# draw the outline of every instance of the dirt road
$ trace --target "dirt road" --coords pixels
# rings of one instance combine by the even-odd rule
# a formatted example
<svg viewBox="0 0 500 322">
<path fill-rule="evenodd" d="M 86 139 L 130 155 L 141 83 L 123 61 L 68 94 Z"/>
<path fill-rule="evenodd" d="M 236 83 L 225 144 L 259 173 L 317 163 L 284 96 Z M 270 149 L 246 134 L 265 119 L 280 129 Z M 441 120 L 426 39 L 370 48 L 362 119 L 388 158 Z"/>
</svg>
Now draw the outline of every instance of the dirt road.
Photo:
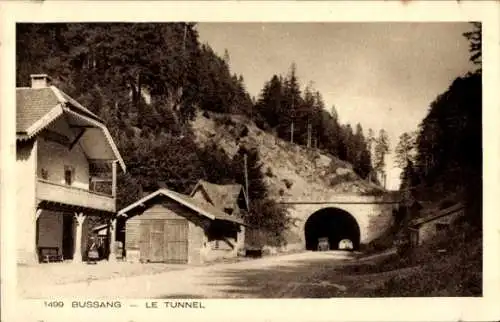
<svg viewBox="0 0 500 322">
<path fill-rule="evenodd" d="M 27 288 L 24 292 L 23 297 L 36 298 L 73 296 L 71 297 L 118 298 L 304 298 L 350 296 L 363 296 L 362 292 L 371 287 L 375 287 L 386 279 L 382 276 L 375 279 L 373 275 L 345 274 L 345 267 L 354 264 L 345 253 L 339 252 L 306 252 L 302 253 L 279 256 L 274 256 L 234 263 L 218 264 L 202 267 L 192 267 L 151 275 L 133 276 L 85 282 L 71 283 L 40 288 Z M 343 269 L 344 273 L 340 273 L 338 269 Z M 363 290 L 359 286 L 363 284 Z"/>
</svg>

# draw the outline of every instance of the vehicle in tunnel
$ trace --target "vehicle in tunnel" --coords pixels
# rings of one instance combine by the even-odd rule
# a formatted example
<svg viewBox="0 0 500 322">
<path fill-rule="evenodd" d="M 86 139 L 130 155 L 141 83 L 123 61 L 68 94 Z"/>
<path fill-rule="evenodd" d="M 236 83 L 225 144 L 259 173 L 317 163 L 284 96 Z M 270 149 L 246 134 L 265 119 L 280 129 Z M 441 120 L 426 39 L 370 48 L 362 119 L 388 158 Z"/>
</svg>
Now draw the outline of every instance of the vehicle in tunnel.
<svg viewBox="0 0 500 322">
<path fill-rule="evenodd" d="M 341 250 L 352 250 L 353 248 L 353 244 L 351 240 L 347 239 L 342 239 L 339 243 L 338 248 Z"/>
<path fill-rule="evenodd" d="M 318 243 L 317 250 L 320 251 L 326 251 L 330 250 L 330 246 L 328 237 L 320 237 L 322 238 L 318 238 Z"/>
<path fill-rule="evenodd" d="M 306 245 L 306 249 L 316 251 L 324 249 L 324 245 L 320 244 L 320 241 L 327 240 L 329 249 L 334 250 L 355 250 L 359 248 L 360 242 L 360 228 L 355 218 L 349 213 L 344 210 L 337 208 L 330 207 L 321 209 L 310 215 L 305 224 L 304 229 Z"/>
</svg>

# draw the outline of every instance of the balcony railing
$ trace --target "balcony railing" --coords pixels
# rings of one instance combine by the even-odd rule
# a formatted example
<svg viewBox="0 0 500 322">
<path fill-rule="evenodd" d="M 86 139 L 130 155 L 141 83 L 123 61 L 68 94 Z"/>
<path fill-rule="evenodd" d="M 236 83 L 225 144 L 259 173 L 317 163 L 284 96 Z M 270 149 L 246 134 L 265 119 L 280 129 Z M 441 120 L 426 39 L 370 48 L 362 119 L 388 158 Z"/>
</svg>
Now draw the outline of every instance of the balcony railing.
<svg viewBox="0 0 500 322">
<path fill-rule="evenodd" d="M 116 200 L 112 196 L 87 190 L 79 188 L 63 185 L 45 180 L 39 178 L 37 184 L 37 199 L 41 200 L 82 207 L 105 211 L 114 212 L 116 211 Z"/>
</svg>

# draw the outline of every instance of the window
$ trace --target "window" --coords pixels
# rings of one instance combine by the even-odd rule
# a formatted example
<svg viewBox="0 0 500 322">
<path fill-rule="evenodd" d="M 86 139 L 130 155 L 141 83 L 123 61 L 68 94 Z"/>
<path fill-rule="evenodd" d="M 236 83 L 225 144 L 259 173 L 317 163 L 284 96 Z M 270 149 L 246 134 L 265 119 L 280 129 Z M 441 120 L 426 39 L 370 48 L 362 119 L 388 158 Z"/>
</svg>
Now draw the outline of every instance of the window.
<svg viewBox="0 0 500 322">
<path fill-rule="evenodd" d="M 45 180 L 48 180 L 48 170 L 47 170 L 43 168 L 41 170 L 41 178 Z"/>
<path fill-rule="evenodd" d="M 224 208 L 224 212 L 230 215 L 233 213 L 233 208 Z"/>
<path fill-rule="evenodd" d="M 74 168 L 70 166 L 65 166 L 64 169 L 64 176 L 65 184 L 68 185 L 72 185 L 74 178 Z"/>
</svg>

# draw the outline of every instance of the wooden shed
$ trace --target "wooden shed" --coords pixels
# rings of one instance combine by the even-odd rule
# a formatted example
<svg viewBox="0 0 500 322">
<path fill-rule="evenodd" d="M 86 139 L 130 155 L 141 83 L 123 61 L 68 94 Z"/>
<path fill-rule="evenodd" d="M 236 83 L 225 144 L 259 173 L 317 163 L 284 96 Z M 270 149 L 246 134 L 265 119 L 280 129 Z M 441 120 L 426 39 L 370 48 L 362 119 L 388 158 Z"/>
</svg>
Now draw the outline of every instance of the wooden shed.
<svg viewBox="0 0 500 322">
<path fill-rule="evenodd" d="M 244 222 L 241 217 L 235 214 L 228 214 L 208 203 L 167 189 L 161 189 L 148 195 L 120 211 L 117 216 L 125 217 L 125 254 L 128 261 L 176 263 L 185 264 L 198 264 L 212 260 L 219 257 L 234 257 L 244 245 Z M 226 246 L 223 252 L 208 245 L 214 240 Z"/>
<path fill-rule="evenodd" d="M 409 223 L 410 237 L 410 242 L 412 246 L 417 246 L 422 244 L 436 236 L 439 235 L 447 234 L 453 224 L 459 219 L 465 215 L 465 208 L 462 203 L 458 203 L 443 209 L 430 209 L 425 212 L 422 217 L 413 220 Z"/>
</svg>

